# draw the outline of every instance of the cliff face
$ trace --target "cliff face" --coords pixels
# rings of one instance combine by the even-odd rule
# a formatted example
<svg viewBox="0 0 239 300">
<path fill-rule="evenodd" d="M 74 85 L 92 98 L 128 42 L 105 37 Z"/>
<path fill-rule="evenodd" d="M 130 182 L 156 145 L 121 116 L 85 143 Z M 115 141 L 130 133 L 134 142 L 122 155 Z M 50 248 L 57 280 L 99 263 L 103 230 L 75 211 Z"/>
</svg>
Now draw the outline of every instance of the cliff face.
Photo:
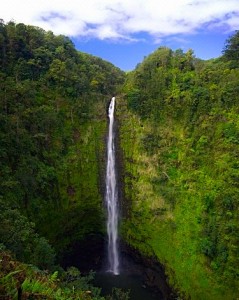
<svg viewBox="0 0 239 300">
<path fill-rule="evenodd" d="M 104 177 L 105 141 L 107 126 L 106 110 L 107 102 L 124 80 L 124 73 L 113 65 L 99 58 L 79 52 L 74 47 L 70 39 L 62 35 L 58 36 L 35 27 L 11 22 L 7 24 L 0 22 L 0 130 L 1 144 L 0 148 L 1 166 L 0 199 L 1 213 L 0 242 L 15 254 L 18 259 L 46 267 L 44 262 L 49 258 L 49 267 L 53 262 L 53 246 L 57 254 L 64 252 L 66 248 L 76 241 L 82 240 L 91 234 L 104 234 L 103 188 L 102 181 Z"/>
<path fill-rule="evenodd" d="M 118 102 L 118 117 L 120 121 L 120 143 L 123 155 L 125 198 L 127 209 L 121 228 L 124 239 L 131 245 L 147 256 L 156 257 L 165 267 L 170 282 L 184 298 L 199 299 L 234 299 L 238 293 L 237 271 L 238 267 L 238 201 L 238 139 L 239 125 L 237 116 L 239 96 L 237 90 L 229 87 L 239 81 L 235 76 L 239 69 L 229 69 L 227 64 L 219 61 L 211 62 L 197 61 L 190 53 L 174 52 L 162 48 L 150 56 L 133 72 L 129 74 L 125 87 L 125 97 Z"/>
</svg>

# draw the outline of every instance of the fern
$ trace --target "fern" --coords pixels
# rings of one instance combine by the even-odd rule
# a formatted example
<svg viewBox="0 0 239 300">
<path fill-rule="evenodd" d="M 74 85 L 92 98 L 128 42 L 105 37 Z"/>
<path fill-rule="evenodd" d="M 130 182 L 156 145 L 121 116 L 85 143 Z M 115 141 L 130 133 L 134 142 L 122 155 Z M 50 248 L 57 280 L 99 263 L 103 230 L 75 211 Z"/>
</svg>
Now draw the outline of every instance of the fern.
<svg viewBox="0 0 239 300">
<path fill-rule="evenodd" d="M 58 271 L 55 271 L 51 276 L 49 281 L 52 283 L 54 283 L 57 279 L 58 275 Z"/>
</svg>

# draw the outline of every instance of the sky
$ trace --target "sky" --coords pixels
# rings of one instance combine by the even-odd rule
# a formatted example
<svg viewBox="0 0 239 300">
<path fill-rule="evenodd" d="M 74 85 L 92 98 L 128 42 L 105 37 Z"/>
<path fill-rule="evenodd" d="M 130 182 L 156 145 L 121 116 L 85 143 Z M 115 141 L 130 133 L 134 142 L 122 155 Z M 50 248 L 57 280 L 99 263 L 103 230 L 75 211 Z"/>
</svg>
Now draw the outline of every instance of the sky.
<svg viewBox="0 0 239 300">
<path fill-rule="evenodd" d="M 195 56 L 204 59 L 216 58 L 220 56 L 226 41 L 239 27 L 239 0 L 67 0 L 1 0 L 0 16 L 6 23 L 12 20 L 18 23 L 23 23 L 40 27 L 46 30 L 50 30 L 55 34 L 62 34 L 70 37 L 78 50 L 101 57 L 125 71 L 133 70 L 138 63 L 142 62 L 143 58 L 161 46 L 166 46 L 174 50 L 181 48 L 185 51 L 193 48 Z"/>
</svg>

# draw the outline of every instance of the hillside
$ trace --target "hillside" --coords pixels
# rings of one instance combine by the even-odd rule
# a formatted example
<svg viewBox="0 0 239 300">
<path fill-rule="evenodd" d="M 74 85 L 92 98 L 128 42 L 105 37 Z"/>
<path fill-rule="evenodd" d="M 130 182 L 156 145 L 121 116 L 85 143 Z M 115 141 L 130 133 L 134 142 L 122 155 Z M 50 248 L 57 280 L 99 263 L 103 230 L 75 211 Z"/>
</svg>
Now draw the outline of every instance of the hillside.
<svg viewBox="0 0 239 300">
<path fill-rule="evenodd" d="M 125 74 L 113 65 L 99 58 L 77 51 L 71 41 L 66 36 L 56 36 L 39 28 L 11 22 L 5 25 L 2 21 L 0 29 L 0 126 L 1 144 L 0 148 L 1 166 L 0 199 L 1 213 L 0 242 L 15 254 L 16 258 L 27 263 L 35 264 L 42 268 L 50 268 L 54 263 L 54 256 L 59 257 L 75 240 L 81 240 L 90 234 L 102 235 L 105 230 L 103 225 L 104 215 L 102 204 L 102 194 L 103 190 L 101 176 L 104 171 L 104 142 L 107 120 L 105 116 L 107 102 L 123 82 Z"/>
<path fill-rule="evenodd" d="M 195 58 L 193 50 L 183 51 L 161 47 L 142 61 L 133 71 L 126 74 L 108 62 L 88 54 L 77 51 L 69 38 L 28 25 L 0 22 L 0 209 L 0 258 L 3 263 L 0 268 L 0 293 L 7 299 L 33 297 L 41 299 L 102 299 L 100 292 L 89 284 L 89 278 L 83 278 L 76 268 L 68 269 L 73 253 L 77 253 L 77 260 L 87 265 L 88 261 L 85 257 L 89 254 L 91 263 L 99 265 L 105 237 L 105 211 L 103 203 L 104 191 L 107 121 L 107 106 L 112 95 L 116 95 L 117 159 L 121 204 L 120 237 L 122 241 L 152 262 L 158 262 L 163 265 L 170 284 L 181 299 L 210 300 L 237 300 L 239 293 L 239 225 L 238 221 L 239 169 L 239 64 L 238 49 L 239 31 L 227 41 L 221 58 L 205 61 Z M 116 291 L 118 299 L 129 299 L 127 294 Z"/>
<path fill-rule="evenodd" d="M 239 262 L 239 235 L 238 214 L 239 174 L 238 170 L 239 140 L 239 70 L 238 59 L 233 50 L 238 37 L 238 33 L 227 42 L 222 58 L 206 61 L 195 58 L 192 49 L 185 53 L 181 50 L 173 51 L 165 47 L 160 48 L 150 55 L 132 72 L 128 76 L 124 89 L 125 95 L 118 107 L 118 116 L 120 120 L 120 137 L 123 154 L 125 196 L 128 209 L 122 224 L 122 235 L 128 243 L 146 255 L 154 257 L 164 265 L 171 284 L 184 299 L 236 299 L 239 294 L 238 278 Z"/>
</svg>

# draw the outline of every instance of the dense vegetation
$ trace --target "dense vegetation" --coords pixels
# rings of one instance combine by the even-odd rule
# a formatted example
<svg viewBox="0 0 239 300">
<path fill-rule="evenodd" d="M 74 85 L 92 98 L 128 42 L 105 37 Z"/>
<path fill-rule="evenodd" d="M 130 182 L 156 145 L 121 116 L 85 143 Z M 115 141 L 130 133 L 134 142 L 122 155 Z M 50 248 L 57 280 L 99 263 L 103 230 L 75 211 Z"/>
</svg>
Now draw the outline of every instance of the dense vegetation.
<svg viewBox="0 0 239 300">
<path fill-rule="evenodd" d="M 239 225 L 238 221 L 239 167 L 239 59 L 239 32 L 237 31 L 227 42 L 221 58 L 204 61 L 195 58 L 192 50 L 185 52 L 162 47 L 146 58 L 134 71 L 127 74 L 122 97 L 117 102 L 117 117 L 119 121 L 120 139 L 123 160 L 124 214 L 121 229 L 122 238 L 145 255 L 153 257 L 163 264 L 171 284 L 183 299 L 237 299 L 239 294 Z M 31 299 L 102 299 L 98 291 L 89 284 L 89 278 L 83 278 L 77 269 L 71 268 L 65 271 L 56 265 L 60 256 L 76 241 L 83 241 L 87 236 L 104 235 L 104 213 L 102 203 L 104 168 L 106 121 L 105 111 L 108 99 L 114 94 L 121 93 L 125 74 L 117 68 L 99 58 L 76 51 L 71 41 L 65 36 L 56 36 L 39 28 L 11 22 L 7 24 L 0 21 L 0 202 L 0 295 L 6 298 Z M 110 299 L 128 299 L 128 295 L 115 290 Z"/>
<path fill-rule="evenodd" d="M 0 22 L 0 171 L 1 175 L 0 188 L 0 250 L 8 249 L 20 261 L 36 265 L 40 269 L 54 269 L 56 263 L 55 256 L 59 257 L 73 242 L 83 240 L 87 235 L 102 234 L 105 230 L 103 224 L 102 191 L 100 178 L 104 171 L 104 142 L 107 120 L 105 116 L 107 102 L 124 80 L 124 73 L 106 61 L 77 51 L 70 40 L 64 36 L 56 36 L 39 28 L 11 22 L 7 24 Z M 9 280 L 14 277 L 5 274 Z"/>
<path fill-rule="evenodd" d="M 119 288 L 113 288 L 111 293 L 105 297 L 101 297 L 101 289 L 93 286 L 91 282 L 94 277 L 94 273 L 92 271 L 86 276 L 82 276 L 80 272 L 77 268 L 73 267 L 68 268 L 66 271 L 56 271 L 49 275 L 47 271 L 41 271 L 35 267 L 18 262 L 12 258 L 10 254 L 6 252 L 1 252 L 0 255 L 1 262 L 0 269 L 0 293 L 1 299 L 35 299 L 73 300 L 129 300 L 129 293 L 127 290 L 126 292 Z"/>
<path fill-rule="evenodd" d="M 121 120 L 120 133 L 121 145 L 123 152 L 125 194 L 128 210 L 122 225 L 122 233 L 127 242 L 148 256 L 156 257 L 165 266 L 170 282 L 184 299 L 237 299 L 239 292 L 239 231 L 238 214 L 239 204 L 238 200 L 239 190 L 239 101 L 239 31 L 227 41 L 222 57 L 213 60 L 203 61 L 195 58 L 191 49 L 185 53 L 181 50 L 173 51 L 163 46 L 150 55 L 128 75 L 124 90 L 126 100 L 122 99 L 118 107 L 118 116 Z"/>
</svg>

